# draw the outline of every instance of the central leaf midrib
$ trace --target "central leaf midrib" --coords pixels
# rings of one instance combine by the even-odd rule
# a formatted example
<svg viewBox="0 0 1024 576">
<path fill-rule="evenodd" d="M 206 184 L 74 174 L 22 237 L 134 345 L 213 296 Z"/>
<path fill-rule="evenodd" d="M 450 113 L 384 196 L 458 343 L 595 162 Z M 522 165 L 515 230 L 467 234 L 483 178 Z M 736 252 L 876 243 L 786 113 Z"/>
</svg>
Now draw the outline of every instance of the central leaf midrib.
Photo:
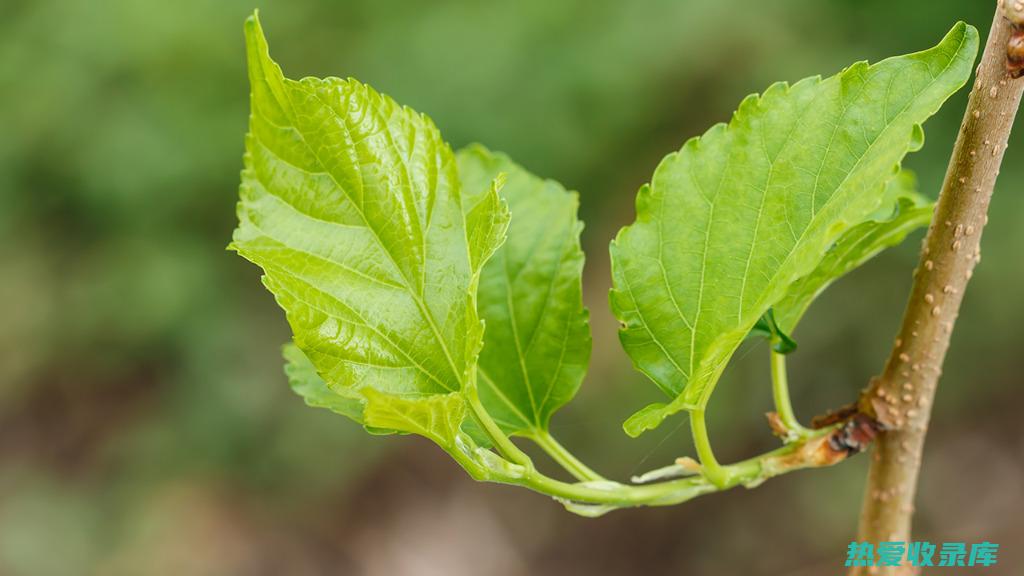
<svg viewBox="0 0 1024 576">
<path fill-rule="evenodd" d="M 524 380 L 524 384 L 528 394 L 530 405 L 536 420 L 537 408 L 530 380 L 529 372 L 527 368 L 518 333 L 517 318 L 515 304 L 513 296 L 513 286 L 510 277 L 508 266 L 508 255 L 504 250 L 502 253 L 502 260 L 506 292 L 506 304 L 509 310 L 510 327 L 512 332 L 513 339 L 518 362 Z"/>
<path fill-rule="evenodd" d="M 530 337 L 523 352 L 528 355 L 540 331 L 554 292 L 554 287 L 561 273 L 566 253 L 566 244 L 572 240 L 572 236 L 568 234 L 562 234 L 558 246 L 557 257 L 551 271 L 545 291 L 544 300 L 536 321 L 529 332 Z M 530 252 L 531 256 L 527 260 L 511 281 L 516 284 L 519 277 L 529 266 L 534 261 L 535 245 Z M 550 225 L 548 234 L 544 235 L 544 240 L 559 230 L 556 225 Z M 573 228 L 571 222 L 569 228 Z"/>
<path fill-rule="evenodd" d="M 551 394 L 554 389 L 563 366 L 570 332 L 573 319 L 573 315 L 566 315 L 566 318 L 559 358 L 558 362 L 553 372 L 537 413 L 538 425 L 540 426 L 539 418 L 541 418 Z M 546 426 L 541 427 L 546 429 Z"/>
<path fill-rule="evenodd" d="M 554 294 L 554 287 L 562 272 L 562 268 L 566 261 L 566 245 L 572 241 L 573 234 L 563 234 L 556 253 L 557 257 L 549 275 L 550 279 L 546 288 L 544 301 L 538 318 L 530 334 L 530 338 L 525 349 L 527 354 L 531 350 L 539 332 Z M 545 407 L 557 380 L 565 354 L 573 314 L 567 314 L 558 364 L 547 383 L 543 398 L 535 408 L 535 418 L 538 427 L 542 427 L 541 420 Z M 569 229 L 573 229 L 573 222 L 569 223 Z M 576 254 L 569 253 L 569 259 Z M 556 230 L 556 225 L 550 227 Z M 530 261 L 534 260 L 531 256 Z"/>
</svg>

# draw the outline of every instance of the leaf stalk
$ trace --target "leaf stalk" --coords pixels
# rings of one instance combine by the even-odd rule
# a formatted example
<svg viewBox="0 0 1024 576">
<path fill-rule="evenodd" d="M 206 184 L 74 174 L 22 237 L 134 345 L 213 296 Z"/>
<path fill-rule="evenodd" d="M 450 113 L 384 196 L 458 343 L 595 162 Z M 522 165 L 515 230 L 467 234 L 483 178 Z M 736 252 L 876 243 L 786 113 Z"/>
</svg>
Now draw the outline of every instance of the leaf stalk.
<svg viewBox="0 0 1024 576">
<path fill-rule="evenodd" d="M 769 347 L 770 358 L 773 398 L 776 411 L 782 434 L 786 442 L 791 442 L 807 436 L 811 431 L 801 425 L 795 415 L 790 398 L 785 355 L 775 351 L 774 347 Z"/>
<path fill-rule="evenodd" d="M 471 412 L 498 450 L 507 460 L 528 470 L 535 469 L 532 461 L 528 455 L 516 446 L 502 430 L 482 405 L 474 385 L 464 395 Z"/>
<path fill-rule="evenodd" d="M 528 437 L 548 454 L 551 458 L 580 482 L 593 481 L 608 481 L 603 477 L 594 471 L 581 461 L 560 443 L 546 430 L 538 430 Z"/>
<path fill-rule="evenodd" d="M 722 467 L 717 460 L 712 449 L 710 442 L 705 419 L 705 412 L 702 408 L 689 411 L 693 440 L 701 466 L 702 474 L 716 486 L 723 489 L 729 481 L 729 471 Z"/>
</svg>

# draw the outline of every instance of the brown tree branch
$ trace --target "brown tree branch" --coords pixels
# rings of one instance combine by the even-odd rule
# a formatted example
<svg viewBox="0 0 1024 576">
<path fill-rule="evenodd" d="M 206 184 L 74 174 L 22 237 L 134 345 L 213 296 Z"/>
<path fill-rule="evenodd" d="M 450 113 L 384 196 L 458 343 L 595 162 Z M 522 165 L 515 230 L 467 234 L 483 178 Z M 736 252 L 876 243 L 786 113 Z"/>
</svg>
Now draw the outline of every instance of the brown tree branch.
<svg viewBox="0 0 1024 576">
<path fill-rule="evenodd" d="M 1024 80 L 1015 80 L 1008 70 L 1007 50 L 1016 29 L 1004 16 L 1000 2 L 981 60 L 932 222 L 927 234 L 898 337 L 881 376 L 875 378 L 860 398 L 859 411 L 875 418 L 884 427 L 875 444 L 860 521 L 859 540 L 875 543 L 882 541 L 909 541 L 916 485 L 933 398 L 952 331 L 968 281 L 980 257 L 979 239 L 987 218 L 986 213 L 1012 125 L 1024 88 Z M 910 569 L 853 568 L 849 574 L 910 574 Z"/>
</svg>

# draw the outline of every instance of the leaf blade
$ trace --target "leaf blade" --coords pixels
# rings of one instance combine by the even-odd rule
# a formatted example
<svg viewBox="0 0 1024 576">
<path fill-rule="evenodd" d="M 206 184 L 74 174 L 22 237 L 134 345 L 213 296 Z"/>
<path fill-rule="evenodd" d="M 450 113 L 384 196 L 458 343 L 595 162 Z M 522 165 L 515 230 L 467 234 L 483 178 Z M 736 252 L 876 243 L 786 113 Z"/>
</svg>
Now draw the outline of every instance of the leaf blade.
<svg viewBox="0 0 1024 576">
<path fill-rule="evenodd" d="M 461 393 L 469 382 L 482 341 L 483 326 L 476 311 L 476 289 L 482 265 L 503 240 L 508 216 L 494 186 L 484 192 L 478 210 L 466 218 L 453 153 L 429 119 L 354 80 L 306 78 L 300 81 L 288 80 L 272 59 L 256 16 L 246 21 L 252 109 L 238 209 L 239 224 L 230 247 L 264 269 L 264 282 L 286 313 L 298 347 L 330 389 L 352 399 L 369 389 L 396 398 Z M 307 378 L 303 390 L 317 401 L 329 403 Z M 342 414 L 358 416 L 348 404 Z"/>
<path fill-rule="evenodd" d="M 832 283 L 866 262 L 887 248 L 898 245 L 912 232 L 930 223 L 935 204 L 917 193 L 913 176 L 905 171 L 889 182 L 890 191 L 885 194 L 893 199 L 887 202 L 887 208 L 866 221 L 846 231 L 829 250 L 814 271 L 794 283 L 785 296 L 775 307 L 775 317 L 782 330 L 790 334 L 814 299 Z"/>
<path fill-rule="evenodd" d="M 367 427 L 416 434 L 430 439 L 446 450 L 453 450 L 467 414 L 466 403 L 461 393 L 437 394 L 422 397 L 398 396 L 382 393 L 372 387 L 367 387 L 361 393 L 367 398 L 364 413 Z"/>
<path fill-rule="evenodd" d="M 977 46 L 977 31 L 960 22 L 936 48 L 870 65 L 861 62 L 828 79 L 809 78 L 790 86 L 778 84 L 743 101 L 729 125 L 718 125 L 665 158 L 656 170 L 651 182 L 637 193 L 637 222 L 621 230 L 611 246 L 613 269 L 612 310 L 624 325 L 619 337 L 637 369 L 646 374 L 672 401 L 666 405 L 645 409 L 625 425 L 631 436 L 653 427 L 670 414 L 690 406 L 703 407 L 734 350 L 760 316 L 784 296 L 789 284 L 813 270 L 827 249 L 843 231 L 867 218 L 880 204 L 882 186 L 906 152 L 921 147 L 921 123 L 934 113 L 945 99 L 967 81 Z"/>
<path fill-rule="evenodd" d="M 578 198 L 555 182 L 534 176 L 503 154 L 492 152 L 480 145 L 473 145 L 458 152 L 459 173 L 466 191 L 481 190 L 501 174 L 508 178 L 500 191 L 512 214 L 506 241 L 483 268 L 478 296 L 480 314 L 486 320 L 485 344 L 480 356 L 478 370 L 481 402 L 506 433 L 524 435 L 547 429 L 551 415 L 575 395 L 586 372 L 591 348 L 588 314 L 582 303 L 581 279 L 584 257 L 578 240 L 583 224 L 577 219 Z"/>
<path fill-rule="evenodd" d="M 292 390 L 298 395 L 303 398 L 307 405 L 313 407 L 324 408 L 363 424 L 363 399 L 332 390 L 327 385 L 325 381 L 317 374 L 316 369 L 302 351 L 292 342 L 283 347 L 282 352 L 286 362 L 284 370 Z"/>
</svg>

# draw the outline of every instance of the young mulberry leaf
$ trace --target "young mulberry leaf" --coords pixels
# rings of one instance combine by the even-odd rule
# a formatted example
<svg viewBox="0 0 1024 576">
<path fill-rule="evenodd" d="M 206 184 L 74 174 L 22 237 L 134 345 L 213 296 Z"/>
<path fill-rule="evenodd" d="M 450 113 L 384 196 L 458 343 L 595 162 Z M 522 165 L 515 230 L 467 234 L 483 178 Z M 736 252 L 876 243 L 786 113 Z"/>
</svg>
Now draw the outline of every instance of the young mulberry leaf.
<svg viewBox="0 0 1024 576">
<path fill-rule="evenodd" d="M 552 414 L 575 395 L 586 372 L 591 350 L 588 314 L 582 303 L 581 279 L 584 257 L 578 240 L 583 224 L 577 218 L 578 198 L 557 183 L 534 176 L 502 154 L 493 153 L 478 144 L 459 151 L 457 156 L 460 178 L 466 193 L 486 190 L 489 183 L 503 173 L 507 179 L 500 192 L 512 213 L 506 241 L 484 267 L 478 293 L 478 306 L 487 326 L 478 365 L 478 386 L 484 406 L 506 433 L 524 435 L 546 430 Z"/>
<path fill-rule="evenodd" d="M 230 247 L 264 269 L 264 282 L 286 312 L 296 344 L 329 388 L 347 398 L 391 398 L 392 409 L 407 405 L 401 401 L 462 393 L 472 380 L 484 328 L 476 309 L 476 290 L 482 265 L 503 240 L 508 215 L 493 185 L 486 189 L 469 216 L 460 188 L 454 154 L 429 119 L 354 80 L 306 78 L 300 81 L 286 79 L 271 58 L 256 16 L 245 22 L 252 106 L 238 210 L 239 224 Z M 436 406 L 455 406 L 452 400 Z"/>
<path fill-rule="evenodd" d="M 635 365 L 672 399 L 670 403 L 648 407 L 626 423 L 625 430 L 633 436 L 658 425 L 665 417 L 682 409 L 705 406 L 717 380 L 738 345 L 765 312 L 784 297 L 791 283 L 811 273 L 843 232 L 864 221 L 879 208 L 888 182 L 906 152 L 920 148 L 924 138 L 920 126 L 968 79 L 979 41 L 976 30 L 960 22 L 932 49 L 874 64 L 859 63 L 828 79 L 808 78 L 793 85 L 775 84 L 762 95 L 745 98 L 729 125 L 719 124 L 661 161 L 650 182 L 637 193 L 637 222 L 621 230 L 611 247 L 613 274 L 612 309 L 624 326 L 619 337 Z"/>
</svg>

